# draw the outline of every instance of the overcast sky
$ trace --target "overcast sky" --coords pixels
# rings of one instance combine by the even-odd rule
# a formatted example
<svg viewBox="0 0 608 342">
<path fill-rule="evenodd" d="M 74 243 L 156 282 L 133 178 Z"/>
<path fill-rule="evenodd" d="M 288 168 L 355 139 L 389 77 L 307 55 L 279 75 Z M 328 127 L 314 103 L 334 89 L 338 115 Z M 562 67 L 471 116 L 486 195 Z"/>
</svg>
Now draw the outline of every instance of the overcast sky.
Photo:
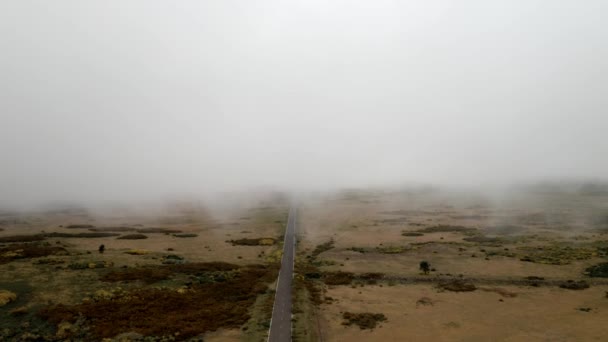
<svg viewBox="0 0 608 342">
<path fill-rule="evenodd" d="M 514 1 L 323 1 L 319 0 L 287 1 L 47 1 L 3 0 L 0 7 L 0 203 L 21 203 L 175 193 L 188 193 L 255 187 L 314 188 L 419 182 L 457 184 L 496 183 L 565 178 L 606 178 L 608 167 L 608 1 Z"/>
</svg>

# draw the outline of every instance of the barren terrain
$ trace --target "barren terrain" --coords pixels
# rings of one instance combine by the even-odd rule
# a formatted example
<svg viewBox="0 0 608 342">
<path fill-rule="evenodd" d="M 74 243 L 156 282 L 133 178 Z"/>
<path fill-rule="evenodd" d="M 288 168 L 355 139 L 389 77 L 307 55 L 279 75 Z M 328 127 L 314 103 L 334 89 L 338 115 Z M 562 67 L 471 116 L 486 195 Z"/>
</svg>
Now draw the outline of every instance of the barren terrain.
<svg viewBox="0 0 608 342">
<path fill-rule="evenodd" d="M 498 196 L 460 192 L 429 191 L 349 191 L 334 195 L 310 197 L 301 201 L 299 229 L 299 263 L 295 339 L 303 341 L 405 341 L 597 341 L 604 340 L 608 330 L 604 323 L 608 318 L 608 277 L 604 263 L 608 262 L 608 195 L 553 191 L 516 191 Z M 430 266 L 427 275 L 421 267 L 424 260 Z M 598 271 L 593 278 L 588 271 L 594 265 Z"/>
<path fill-rule="evenodd" d="M 98 211 L 81 208 L 30 212 L 2 212 L 0 218 L 0 295 L 5 299 L 0 308 L 0 340 L 14 341 L 29 340 L 61 341 L 70 339 L 83 340 L 98 340 L 105 339 L 140 341 L 198 340 L 213 341 L 264 341 L 269 326 L 275 282 L 282 248 L 282 235 L 287 216 L 288 205 L 281 196 L 270 196 L 264 199 L 209 210 L 193 203 L 178 203 L 159 208 L 138 209 L 120 208 Z"/>
</svg>

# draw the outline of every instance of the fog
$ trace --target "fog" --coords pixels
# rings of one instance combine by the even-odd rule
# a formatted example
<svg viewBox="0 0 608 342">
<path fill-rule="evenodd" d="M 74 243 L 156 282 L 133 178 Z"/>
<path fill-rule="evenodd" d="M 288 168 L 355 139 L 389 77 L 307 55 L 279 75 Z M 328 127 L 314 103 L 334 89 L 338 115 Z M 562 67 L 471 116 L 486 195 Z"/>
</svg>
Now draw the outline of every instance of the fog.
<svg viewBox="0 0 608 342">
<path fill-rule="evenodd" d="M 6 1 L 0 2 L 0 206 L 32 205 L 46 202 L 133 199 L 255 189 L 320 190 L 353 187 L 429 184 L 471 186 L 559 180 L 605 180 L 608 173 L 608 86 L 608 1 L 537 1 L 215 1 Z"/>
</svg>

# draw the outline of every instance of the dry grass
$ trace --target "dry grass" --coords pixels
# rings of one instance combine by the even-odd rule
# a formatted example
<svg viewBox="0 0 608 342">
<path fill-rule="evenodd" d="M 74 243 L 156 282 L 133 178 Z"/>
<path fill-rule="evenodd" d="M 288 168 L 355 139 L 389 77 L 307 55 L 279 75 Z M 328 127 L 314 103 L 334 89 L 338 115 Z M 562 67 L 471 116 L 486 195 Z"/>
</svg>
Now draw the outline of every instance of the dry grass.
<svg viewBox="0 0 608 342">
<path fill-rule="evenodd" d="M 342 316 L 344 320 L 343 325 L 349 326 L 353 324 L 359 326 L 360 329 L 374 329 L 379 323 L 387 320 L 386 316 L 381 313 L 358 313 L 344 312 Z"/>
<path fill-rule="evenodd" d="M 17 235 L 0 237 L 0 243 L 8 243 L 27 242 L 33 242 L 40 241 L 44 240 L 44 235 L 40 234 L 36 234 L 38 235 Z"/>
<path fill-rule="evenodd" d="M 91 231 L 98 232 L 131 232 L 136 231 L 136 228 L 126 227 L 100 227 L 98 228 L 92 228 L 88 229 Z"/>
<path fill-rule="evenodd" d="M 39 244 L 15 244 L 0 248 L 0 264 L 8 263 L 14 260 L 21 259 L 37 258 L 52 255 L 66 255 L 67 253 L 66 249 L 59 247 L 52 247 Z"/>
<path fill-rule="evenodd" d="M 41 317 L 56 325 L 66 321 L 74 324 L 79 317 L 83 317 L 90 328 L 89 338 L 95 339 L 108 338 L 127 332 L 135 332 L 148 336 L 173 336 L 178 340 L 183 340 L 222 328 L 239 328 L 250 318 L 249 311 L 257 296 L 266 292 L 269 284 L 275 279 L 278 271 L 275 267 L 253 265 L 242 268 L 234 278 L 221 283 L 209 283 L 201 285 L 194 285 L 187 290 L 179 291 L 164 289 L 143 289 L 126 292 L 111 298 L 71 306 L 55 305 L 44 308 L 38 313 Z"/>
<path fill-rule="evenodd" d="M 120 234 L 115 233 L 103 232 L 80 233 L 66 233 L 54 232 L 52 233 L 44 234 L 45 237 L 56 238 L 99 238 L 119 236 Z"/>
<path fill-rule="evenodd" d="M 139 229 L 136 229 L 136 232 L 141 233 L 158 233 L 171 234 L 182 233 L 182 231 L 177 229 L 161 228 L 143 228 Z"/>
<path fill-rule="evenodd" d="M 138 240 L 145 239 L 149 238 L 146 235 L 142 234 L 129 234 L 118 237 L 117 239 L 124 240 Z"/>
<path fill-rule="evenodd" d="M 235 245 L 246 246 L 265 246 L 274 245 L 276 242 L 276 240 L 272 238 L 244 238 L 240 239 L 232 240 L 227 241 L 232 244 L 233 246 Z"/>
<path fill-rule="evenodd" d="M 447 281 L 441 282 L 437 285 L 439 289 L 448 291 L 457 292 L 467 292 L 474 291 L 478 288 L 475 285 L 465 280 L 459 279 L 455 279 Z"/>
<path fill-rule="evenodd" d="M 71 225 L 67 225 L 66 228 L 71 229 L 79 229 L 94 228 L 94 225 L 88 224 L 69 224 Z"/>
</svg>

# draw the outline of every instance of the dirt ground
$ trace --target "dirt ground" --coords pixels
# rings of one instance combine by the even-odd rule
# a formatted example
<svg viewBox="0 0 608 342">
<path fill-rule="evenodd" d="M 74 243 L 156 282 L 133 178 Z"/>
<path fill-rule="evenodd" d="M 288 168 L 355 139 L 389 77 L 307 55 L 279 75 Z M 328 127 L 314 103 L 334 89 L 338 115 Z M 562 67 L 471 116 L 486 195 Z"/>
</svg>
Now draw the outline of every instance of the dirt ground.
<svg viewBox="0 0 608 342">
<path fill-rule="evenodd" d="M 605 339 L 607 329 L 604 323 L 608 318 L 608 301 L 605 297 L 606 286 L 596 287 L 583 291 L 575 291 L 551 288 L 533 288 L 506 286 L 501 288 L 517 296 L 512 298 L 506 298 L 494 292 L 478 291 L 462 293 L 445 291 L 440 293 L 434 287 L 426 285 L 398 285 L 394 286 L 366 286 L 360 289 L 343 286 L 331 288 L 326 295 L 338 299 L 334 304 L 322 306 L 324 341 L 486 341 L 490 340 L 511 341 L 601 341 Z M 370 330 L 342 326 L 341 312 L 381 312 L 389 319 L 378 328 Z M 422 298 L 430 299 L 427 304 L 416 304 Z M 591 308 L 590 312 L 582 312 L 578 308 Z"/>
<path fill-rule="evenodd" d="M 607 261 L 608 234 L 608 195 L 567 192 L 514 191 L 502 194 L 426 191 L 351 191 L 303 199 L 299 213 L 299 260 L 308 257 L 317 271 L 303 275 L 322 289 L 322 303 L 313 309 L 317 317 L 311 319 L 308 311 L 300 315 L 307 324 L 298 323 L 300 340 L 346 341 L 542 341 L 604 341 L 608 328 L 604 323 L 608 317 L 608 278 L 589 278 L 584 272 L 588 267 Z M 373 329 L 362 329 L 355 325 L 344 325 L 343 313 L 382 313 L 388 318 Z M 460 278 L 475 285 L 476 291 L 454 292 L 438 289 L 438 283 Z M 354 280 L 344 285 L 325 285 L 323 273 L 339 271 L 353 273 Z M 334 246 L 311 259 L 310 255 L 316 247 L 331 240 Z M 582 280 L 591 286 L 586 289 L 575 290 L 559 288 Z M 363 273 L 381 273 L 381 279 L 370 282 L 360 278 Z M 430 263 L 431 270 L 427 276 L 418 268 L 421 260 Z M 301 332 L 305 329 L 316 332 L 315 336 Z"/>
</svg>

